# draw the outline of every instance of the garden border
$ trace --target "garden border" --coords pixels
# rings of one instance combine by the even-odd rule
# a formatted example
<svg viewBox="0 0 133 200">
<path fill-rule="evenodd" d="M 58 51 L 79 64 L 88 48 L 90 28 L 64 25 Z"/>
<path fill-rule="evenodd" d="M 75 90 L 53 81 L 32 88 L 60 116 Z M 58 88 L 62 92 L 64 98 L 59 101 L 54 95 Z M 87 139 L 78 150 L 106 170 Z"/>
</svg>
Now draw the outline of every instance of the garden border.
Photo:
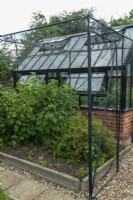
<svg viewBox="0 0 133 200">
<path fill-rule="evenodd" d="M 2 152 L 0 152 L 0 160 L 6 163 L 21 169 L 31 173 L 45 179 L 61 186 L 68 189 L 72 190 L 76 192 L 80 192 L 84 194 L 88 189 L 89 181 L 88 175 L 80 181 L 80 179 L 74 177 L 48 168 L 40 166 L 40 165 L 15 157 Z M 97 171 L 96 180 L 98 180 L 105 176 L 107 174 L 115 160 L 117 159 L 115 158 L 111 158 L 111 159 L 107 161 L 104 165 L 98 168 Z M 130 145 L 120 152 L 120 156 L 124 155 L 124 154 L 130 150 L 131 146 L 132 145 Z"/>
</svg>

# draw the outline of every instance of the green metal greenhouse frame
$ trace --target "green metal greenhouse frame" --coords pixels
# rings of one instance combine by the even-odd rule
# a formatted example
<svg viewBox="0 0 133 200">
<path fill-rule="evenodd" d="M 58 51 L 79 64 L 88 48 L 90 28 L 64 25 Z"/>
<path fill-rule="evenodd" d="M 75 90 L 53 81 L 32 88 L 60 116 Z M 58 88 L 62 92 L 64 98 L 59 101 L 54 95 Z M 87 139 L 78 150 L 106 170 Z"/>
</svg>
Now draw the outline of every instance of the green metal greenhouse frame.
<svg viewBox="0 0 133 200">
<path fill-rule="evenodd" d="M 133 110 L 133 25 L 128 25 L 111 28 L 104 23 L 88 15 L 88 16 L 83 17 L 45 26 L 35 28 L 12 33 L 0 36 L 1 43 L 4 42 L 13 45 L 16 50 L 15 56 L 9 59 L 17 63 L 17 67 L 12 73 L 13 82 L 15 87 L 18 80 L 22 81 L 26 81 L 31 78 L 31 72 L 35 73 L 34 77 L 38 77 L 46 84 L 52 79 L 58 80 L 59 85 L 68 83 L 76 91 L 80 98 L 80 102 L 84 100 L 86 101 L 88 112 L 88 133 L 89 153 L 88 157 L 89 169 L 89 199 L 94 199 L 113 177 L 119 169 L 119 163 L 120 123 L 119 112 L 122 111 Z M 108 101 L 110 98 L 110 94 L 114 96 L 115 102 L 112 108 L 116 113 L 116 171 L 102 187 L 100 190 L 94 193 L 94 188 L 100 148 L 102 137 L 102 133 L 107 110 L 108 110 Z M 63 24 L 77 22 L 81 22 L 84 21 L 86 25 L 86 31 L 78 33 L 49 38 L 40 38 L 33 46 L 31 50 L 26 57 L 22 59 L 17 56 L 18 48 L 22 48 L 24 44 L 24 35 L 39 29 L 47 29 L 52 26 L 62 26 Z M 95 170 L 93 176 L 92 165 L 92 109 L 94 106 L 96 100 L 101 103 L 104 114 L 102 120 L 102 126 L 99 135 L 99 140 L 97 153 Z M 111 93 L 111 91 L 113 87 L 114 93 Z M 114 83 L 114 87 L 110 86 Z"/>
</svg>

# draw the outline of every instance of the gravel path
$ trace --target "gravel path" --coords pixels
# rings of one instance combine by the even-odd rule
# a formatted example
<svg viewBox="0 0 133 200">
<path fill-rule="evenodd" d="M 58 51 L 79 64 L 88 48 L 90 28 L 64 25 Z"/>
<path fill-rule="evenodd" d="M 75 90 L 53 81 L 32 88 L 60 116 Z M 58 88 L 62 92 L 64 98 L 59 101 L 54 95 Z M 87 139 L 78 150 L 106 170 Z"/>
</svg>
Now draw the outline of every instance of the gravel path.
<svg viewBox="0 0 133 200">
<path fill-rule="evenodd" d="M 97 197 L 98 200 L 125 200 L 129 194 L 130 191 L 133 190 L 133 146 L 131 143 L 131 148 L 129 152 L 124 154 L 120 160 L 120 167 L 119 171 L 113 178 L 100 194 Z M 110 176 L 109 174 L 108 177 Z"/>
<path fill-rule="evenodd" d="M 109 183 L 101 192 L 97 197 L 96 199 L 101 200 L 125 200 L 129 194 L 130 191 L 133 190 L 133 146 L 131 143 L 131 148 L 129 152 L 125 153 L 120 160 L 120 169 L 119 171 Z M 30 178 L 33 180 L 37 180 L 40 182 L 44 182 L 44 179 L 42 179 L 38 177 L 19 169 L 8 165 L 2 162 L 0 165 L 1 166 L 16 172 L 28 178 Z M 58 192 L 58 190 L 63 191 L 66 195 L 66 193 L 70 195 L 73 199 L 80 200 L 86 200 L 89 198 L 86 198 L 83 194 L 79 193 L 78 194 L 73 192 L 66 189 L 64 189 L 51 183 L 46 183 L 51 185 L 51 187 L 54 187 Z M 97 182 L 98 186 L 98 187 L 102 184 L 104 180 Z M 107 178 L 111 176 L 108 173 Z"/>
</svg>

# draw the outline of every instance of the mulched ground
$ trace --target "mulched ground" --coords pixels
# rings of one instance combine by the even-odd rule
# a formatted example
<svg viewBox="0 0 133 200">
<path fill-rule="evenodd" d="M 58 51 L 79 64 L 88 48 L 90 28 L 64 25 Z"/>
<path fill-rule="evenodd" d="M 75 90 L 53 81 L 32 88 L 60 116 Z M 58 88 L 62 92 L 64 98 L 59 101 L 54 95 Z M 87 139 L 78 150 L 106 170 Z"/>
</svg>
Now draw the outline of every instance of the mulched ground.
<svg viewBox="0 0 133 200">
<path fill-rule="evenodd" d="M 83 160 L 78 163 L 74 164 L 68 164 L 68 163 L 55 158 L 49 153 L 46 152 L 39 147 L 37 146 L 33 147 L 25 146 L 14 148 L 16 147 L 13 147 L 5 146 L 1 148 L 0 151 L 16 157 L 23 159 L 28 160 L 28 156 L 30 151 L 33 152 L 34 155 L 31 161 L 30 159 L 29 161 L 34 163 L 42 165 L 41 164 L 42 159 L 43 160 L 46 161 L 46 167 L 56 170 L 60 172 L 66 173 L 66 174 L 74 176 L 79 178 L 76 174 L 77 171 L 82 167 L 84 167 L 86 169 L 88 166 L 87 162 L 83 161 Z"/>
</svg>

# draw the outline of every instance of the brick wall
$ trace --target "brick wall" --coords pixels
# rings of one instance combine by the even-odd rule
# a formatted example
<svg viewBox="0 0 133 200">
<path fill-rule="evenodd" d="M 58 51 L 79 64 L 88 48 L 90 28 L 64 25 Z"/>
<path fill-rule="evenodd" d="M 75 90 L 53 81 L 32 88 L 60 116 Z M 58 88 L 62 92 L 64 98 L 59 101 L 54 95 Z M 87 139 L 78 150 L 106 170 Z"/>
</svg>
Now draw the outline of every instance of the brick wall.
<svg viewBox="0 0 133 200">
<path fill-rule="evenodd" d="M 120 116 L 120 136 L 121 140 L 125 140 L 130 138 L 131 136 L 131 131 L 133 130 L 133 126 L 132 122 L 133 118 L 133 110 L 129 111 L 121 111 L 119 112 Z M 112 110 L 108 110 L 107 112 L 106 110 L 105 121 L 105 126 L 107 127 L 114 132 L 116 132 L 116 112 Z M 103 117 L 103 110 L 98 109 L 94 109 L 92 112 L 92 118 L 95 119 L 102 119 Z M 88 115 L 88 112 L 86 108 L 81 108 L 81 112 L 86 116 Z"/>
</svg>

